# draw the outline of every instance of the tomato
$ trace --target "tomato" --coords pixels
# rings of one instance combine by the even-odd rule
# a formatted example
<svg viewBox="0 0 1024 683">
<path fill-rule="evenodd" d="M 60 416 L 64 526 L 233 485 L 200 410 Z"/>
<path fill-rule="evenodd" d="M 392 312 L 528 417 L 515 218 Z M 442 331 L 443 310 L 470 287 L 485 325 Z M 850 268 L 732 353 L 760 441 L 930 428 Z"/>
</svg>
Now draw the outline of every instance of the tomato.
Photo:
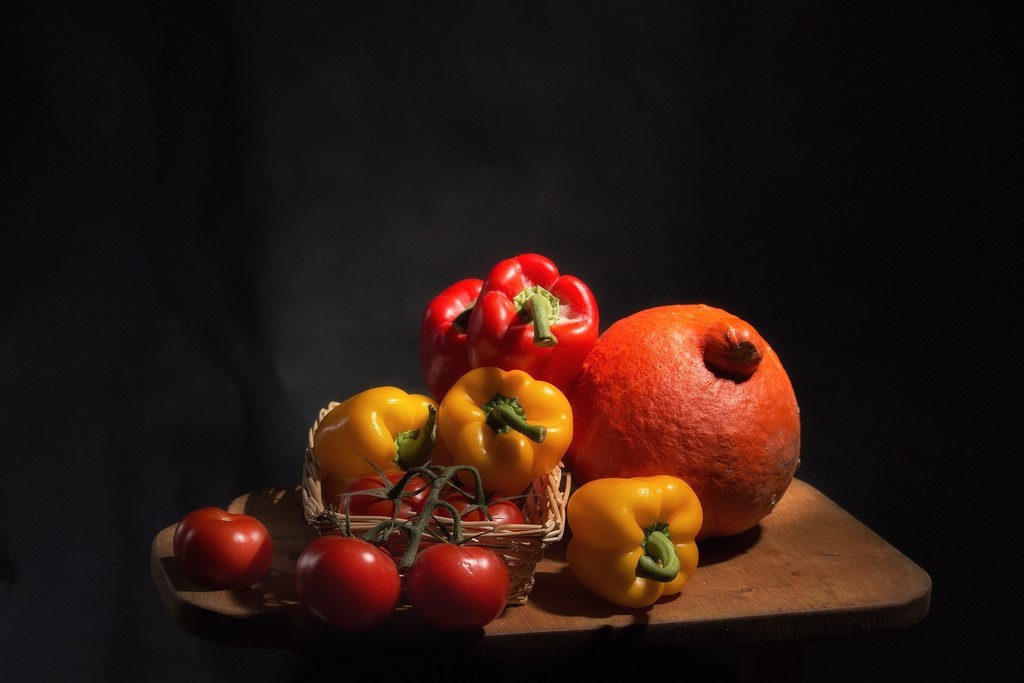
<svg viewBox="0 0 1024 683">
<path fill-rule="evenodd" d="M 522 510 L 511 500 L 497 495 L 486 504 L 494 521 L 498 524 L 525 524 L 526 520 Z M 451 491 L 443 496 L 444 500 L 451 503 L 464 521 L 483 521 L 487 519 L 482 510 L 478 507 L 468 510 L 473 505 L 473 501 L 460 491 Z M 451 517 L 450 511 L 443 507 L 437 507 L 434 514 L 439 517 Z"/>
<path fill-rule="evenodd" d="M 499 524 L 526 524 L 525 516 L 518 506 L 513 501 L 508 499 L 499 498 L 490 501 L 487 506 L 493 520 Z M 470 521 L 487 519 L 479 509 L 462 518 Z"/>
<path fill-rule="evenodd" d="M 256 517 L 239 513 L 229 513 L 219 507 L 205 507 L 191 511 L 179 521 L 173 536 L 173 551 L 176 560 L 188 577 L 208 588 L 219 590 L 251 586 L 269 570 L 273 553 L 271 536 L 265 525 Z"/>
<path fill-rule="evenodd" d="M 368 494 L 366 495 L 355 495 L 339 498 L 336 504 L 342 512 L 345 508 L 345 498 L 348 499 L 349 511 L 351 515 L 368 515 L 392 517 L 395 509 L 395 500 L 377 495 Z M 423 505 L 430 493 L 430 481 L 418 475 L 412 475 L 404 487 L 399 514 L 400 517 L 407 518 L 422 510 Z M 397 484 L 407 473 L 403 471 L 393 471 L 386 474 L 388 481 L 387 485 L 379 474 L 367 475 L 355 481 L 345 491 L 354 492 L 385 488 Z"/>
<path fill-rule="evenodd" d="M 510 590 L 510 578 L 504 560 L 495 551 L 483 545 L 438 543 L 420 549 L 406 577 L 406 587 L 412 611 L 431 627 L 444 631 L 471 630 L 483 627 L 498 617 L 505 608 Z"/>
<path fill-rule="evenodd" d="M 386 620 L 398 604 L 401 592 L 401 579 L 395 562 L 389 554 L 369 542 L 357 538 L 335 535 L 325 535 L 315 539 L 302 550 L 296 564 L 295 584 L 298 600 L 308 612 L 337 628 L 349 631 L 369 630 Z"/>
</svg>

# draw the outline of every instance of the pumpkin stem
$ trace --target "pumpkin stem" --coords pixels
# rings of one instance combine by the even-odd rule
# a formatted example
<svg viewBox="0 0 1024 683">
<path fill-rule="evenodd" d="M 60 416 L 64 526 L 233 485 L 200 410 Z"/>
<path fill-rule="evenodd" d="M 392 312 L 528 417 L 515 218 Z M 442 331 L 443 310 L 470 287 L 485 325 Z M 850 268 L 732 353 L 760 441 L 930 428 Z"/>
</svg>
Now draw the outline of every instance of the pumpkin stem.
<svg viewBox="0 0 1024 683">
<path fill-rule="evenodd" d="M 706 367 L 717 375 L 731 377 L 739 381 L 749 378 L 757 369 L 765 353 L 766 345 L 753 327 L 738 318 L 728 321 L 720 320 L 710 324 L 704 335 L 703 354 Z"/>
</svg>

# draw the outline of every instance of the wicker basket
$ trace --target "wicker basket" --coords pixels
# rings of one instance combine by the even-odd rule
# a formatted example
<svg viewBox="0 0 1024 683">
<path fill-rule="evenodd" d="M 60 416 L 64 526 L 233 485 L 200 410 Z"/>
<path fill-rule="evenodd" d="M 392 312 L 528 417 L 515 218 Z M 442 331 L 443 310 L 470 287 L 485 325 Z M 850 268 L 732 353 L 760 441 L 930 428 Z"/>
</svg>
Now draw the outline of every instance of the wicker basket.
<svg viewBox="0 0 1024 683">
<path fill-rule="evenodd" d="M 483 543 L 499 552 L 503 557 L 510 575 L 511 584 L 508 605 L 525 604 L 534 583 L 534 572 L 537 565 L 543 558 L 545 549 L 562 538 L 565 525 L 565 509 L 571 487 L 571 479 L 568 470 L 561 466 L 556 468 L 546 477 L 534 480 L 526 493 L 522 507 L 527 524 L 498 525 L 490 521 L 463 521 L 462 528 L 465 536 L 470 538 L 469 543 Z M 339 533 L 333 513 L 326 509 L 322 497 L 319 463 L 314 448 L 314 436 L 318 426 L 328 412 L 339 404 L 332 402 L 320 411 L 308 434 L 302 479 L 303 512 L 306 522 L 320 533 Z M 387 518 L 374 516 L 351 516 L 350 521 L 351 533 L 358 534 L 370 530 Z"/>
</svg>

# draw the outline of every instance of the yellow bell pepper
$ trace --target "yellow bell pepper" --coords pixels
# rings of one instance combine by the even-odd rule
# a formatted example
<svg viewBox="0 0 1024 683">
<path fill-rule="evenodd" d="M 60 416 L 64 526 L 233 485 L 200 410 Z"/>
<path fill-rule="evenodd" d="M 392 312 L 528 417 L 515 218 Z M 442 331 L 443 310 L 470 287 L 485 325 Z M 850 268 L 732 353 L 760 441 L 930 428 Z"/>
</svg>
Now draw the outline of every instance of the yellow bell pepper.
<svg viewBox="0 0 1024 683">
<path fill-rule="evenodd" d="M 396 387 L 384 386 L 365 390 L 343 401 L 328 412 L 318 424 L 313 437 L 313 449 L 319 464 L 322 493 L 325 507 L 336 506 L 338 495 L 359 478 L 377 473 L 377 469 L 386 473 L 424 465 L 441 447 L 437 438 L 437 403 L 428 396 L 408 393 Z"/>
<path fill-rule="evenodd" d="M 698 564 L 698 551 L 695 538 L 703 522 L 702 508 L 695 492 L 685 481 L 674 476 L 659 475 L 647 477 L 595 479 L 571 493 L 567 506 L 566 519 L 572 534 L 566 550 L 567 563 L 578 580 L 589 590 L 617 605 L 632 608 L 647 607 L 662 597 L 678 594 L 695 572 Z"/>
<path fill-rule="evenodd" d="M 477 469 L 484 489 L 489 492 L 496 491 L 508 496 L 519 495 L 535 479 L 547 476 L 559 465 L 572 439 L 572 409 L 566 396 L 552 384 L 534 379 L 525 370 L 506 371 L 497 367 L 480 367 L 463 374 L 443 397 L 438 410 L 438 429 L 453 464 L 471 466 Z"/>
</svg>

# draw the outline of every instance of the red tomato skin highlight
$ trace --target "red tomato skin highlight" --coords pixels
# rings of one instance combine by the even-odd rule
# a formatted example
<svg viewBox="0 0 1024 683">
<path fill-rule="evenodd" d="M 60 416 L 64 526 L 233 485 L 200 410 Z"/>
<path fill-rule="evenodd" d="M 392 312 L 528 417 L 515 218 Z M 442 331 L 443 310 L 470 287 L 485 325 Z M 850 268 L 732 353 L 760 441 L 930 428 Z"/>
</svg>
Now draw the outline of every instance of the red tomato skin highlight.
<svg viewBox="0 0 1024 683">
<path fill-rule="evenodd" d="M 414 613 L 430 626 L 442 631 L 460 631 L 480 629 L 498 617 L 504 610 L 510 590 L 510 580 L 504 560 L 492 549 L 477 545 L 459 545 L 448 543 L 439 543 L 421 550 L 405 578 L 410 605 Z"/>
<path fill-rule="evenodd" d="M 268 572 L 273 554 L 273 544 L 269 531 L 259 519 L 249 515 L 229 512 L 217 507 L 205 507 L 194 510 L 183 517 L 176 527 L 173 539 L 174 556 L 179 565 L 188 577 L 207 588 L 218 590 L 242 588 L 251 586 Z"/>
<path fill-rule="evenodd" d="M 401 593 L 401 578 L 393 558 L 380 548 L 360 539 L 335 535 L 324 535 L 310 542 L 304 549 L 297 560 L 295 578 L 297 598 L 307 611 L 334 627 L 348 631 L 363 631 L 372 629 L 386 620 L 397 606 Z"/>
</svg>

